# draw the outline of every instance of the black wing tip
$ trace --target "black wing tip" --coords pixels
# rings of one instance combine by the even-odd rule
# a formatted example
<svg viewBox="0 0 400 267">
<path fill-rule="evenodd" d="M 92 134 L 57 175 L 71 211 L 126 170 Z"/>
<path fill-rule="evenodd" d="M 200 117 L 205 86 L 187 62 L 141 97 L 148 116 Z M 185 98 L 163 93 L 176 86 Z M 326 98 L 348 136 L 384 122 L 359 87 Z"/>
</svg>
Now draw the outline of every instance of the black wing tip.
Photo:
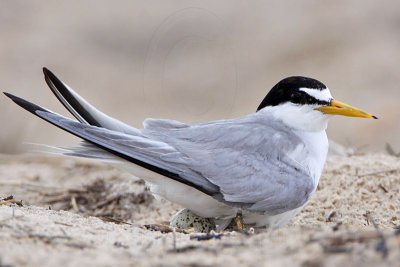
<svg viewBox="0 0 400 267">
<path fill-rule="evenodd" d="M 52 72 L 48 69 L 45 67 L 43 67 L 43 72 L 45 79 L 46 82 L 53 91 L 52 86 L 54 83 L 54 86 L 59 83 L 60 83 L 60 80 L 55 76 L 53 72 Z"/>
<path fill-rule="evenodd" d="M 3 94 L 7 96 L 9 98 L 14 102 L 18 104 L 19 103 L 25 101 L 25 100 L 12 94 L 7 92 L 3 92 Z"/>
<path fill-rule="evenodd" d="M 74 96 L 71 93 L 67 87 L 55 74 L 45 67 L 43 67 L 43 71 L 45 78 L 45 80 L 48 86 L 53 93 L 59 100 L 64 106 L 66 108 L 70 111 L 70 107 L 64 102 L 66 101 L 75 108 L 73 104 L 70 102 L 76 101 Z"/>
<path fill-rule="evenodd" d="M 15 98 L 15 96 L 7 92 L 3 92 L 3 94 L 7 96 L 8 98 L 12 99 L 14 96 Z"/>
<path fill-rule="evenodd" d="M 43 74 L 48 77 L 49 76 L 55 76 L 48 68 L 44 67 L 41 69 L 43 70 Z"/>
<path fill-rule="evenodd" d="M 12 94 L 5 92 L 2 93 L 7 96 L 9 98 L 15 103 L 26 110 L 32 113 L 36 113 L 36 111 L 48 111 L 43 108 L 32 103 L 22 98 L 16 96 Z"/>
<path fill-rule="evenodd" d="M 46 82 L 52 91 L 54 92 L 54 90 L 59 90 L 59 91 L 64 89 L 64 86 L 61 80 L 51 71 L 45 67 L 43 67 L 43 72 L 45 79 Z"/>
<path fill-rule="evenodd" d="M 49 83 L 49 82 L 53 83 L 54 79 L 58 79 L 56 77 L 48 68 L 44 67 L 42 68 L 46 83 L 50 84 Z"/>
</svg>

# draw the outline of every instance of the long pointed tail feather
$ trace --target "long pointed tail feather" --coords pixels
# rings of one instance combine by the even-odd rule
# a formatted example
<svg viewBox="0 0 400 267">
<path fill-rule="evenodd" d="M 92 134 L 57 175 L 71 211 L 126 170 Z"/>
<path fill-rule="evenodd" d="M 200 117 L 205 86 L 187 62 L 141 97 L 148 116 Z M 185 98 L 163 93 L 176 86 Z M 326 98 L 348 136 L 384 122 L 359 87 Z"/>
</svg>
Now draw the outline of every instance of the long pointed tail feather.
<svg viewBox="0 0 400 267">
<path fill-rule="evenodd" d="M 51 90 L 58 99 L 71 114 L 79 121 L 83 123 L 108 129 L 126 133 L 129 134 L 136 134 L 138 130 L 130 126 L 105 114 L 97 109 L 88 102 L 78 94 L 71 88 L 54 75 L 51 71 L 46 68 L 43 68 L 43 72 L 45 77 L 45 80 Z"/>
</svg>

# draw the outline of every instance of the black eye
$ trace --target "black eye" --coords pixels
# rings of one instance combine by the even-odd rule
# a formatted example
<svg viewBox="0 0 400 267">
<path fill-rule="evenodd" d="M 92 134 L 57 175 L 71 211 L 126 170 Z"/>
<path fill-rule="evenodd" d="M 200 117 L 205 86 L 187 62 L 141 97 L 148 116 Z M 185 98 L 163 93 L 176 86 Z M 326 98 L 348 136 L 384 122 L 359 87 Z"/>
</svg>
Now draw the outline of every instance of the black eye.
<svg viewBox="0 0 400 267">
<path fill-rule="evenodd" d="M 290 100 L 292 103 L 299 104 L 306 104 L 308 101 L 307 97 L 308 95 L 302 92 L 298 91 L 293 91 L 291 94 Z"/>
</svg>

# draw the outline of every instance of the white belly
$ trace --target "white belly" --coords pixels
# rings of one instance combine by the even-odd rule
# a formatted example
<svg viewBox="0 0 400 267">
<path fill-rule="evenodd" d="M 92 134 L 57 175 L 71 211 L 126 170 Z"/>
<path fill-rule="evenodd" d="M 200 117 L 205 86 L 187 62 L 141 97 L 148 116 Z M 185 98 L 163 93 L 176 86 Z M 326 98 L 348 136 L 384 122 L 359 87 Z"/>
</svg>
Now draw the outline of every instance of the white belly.
<svg viewBox="0 0 400 267">
<path fill-rule="evenodd" d="M 269 216 L 261 214 L 251 213 L 246 213 L 246 211 L 243 215 L 244 223 L 247 224 L 251 225 L 255 225 L 255 227 L 264 227 L 271 228 L 273 229 L 278 228 L 286 224 L 298 214 L 304 206 L 273 216 Z"/>
<path fill-rule="evenodd" d="M 210 218 L 214 218 L 216 217 L 223 218 L 227 217 L 232 218 L 236 216 L 237 210 L 223 203 L 200 191 L 189 186 L 158 174 L 137 165 L 130 163 L 125 163 L 121 164 L 116 164 L 115 166 L 123 169 L 146 181 L 151 192 L 157 196 L 161 197 L 189 209 L 201 217 Z"/>
</svg>

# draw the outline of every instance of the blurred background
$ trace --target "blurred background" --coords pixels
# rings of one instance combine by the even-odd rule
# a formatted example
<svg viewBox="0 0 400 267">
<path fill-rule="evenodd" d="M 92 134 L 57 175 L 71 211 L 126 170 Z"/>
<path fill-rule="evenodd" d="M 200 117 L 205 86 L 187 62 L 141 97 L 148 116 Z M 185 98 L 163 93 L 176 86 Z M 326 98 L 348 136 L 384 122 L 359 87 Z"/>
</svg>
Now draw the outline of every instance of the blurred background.
<svg viewBox="0 0 400 267">
<path fill-rule="evenodd" d="M 100 110 L 138 128 L 146 117 L 171 118 L 187 122 L 195 122 L 236 117 L 253 112 L 271 87 L 284 77 L 298 75 L 314 77 L 326 84 L 337 99 L 364 109 L 378 116 L 378 121 L 344 118 L 332 118 L 328 132 L 330 139 L 347 146 L 358 148 L 363 151 L 383 151 L 387 142 L 396 150 L 400 150 L 400 68 L 400 0 L 375 1 L 369 0 L 335 1 L 235 1 L 231 0 L 193 1 L 106 1 L 102 0 L 82 1 L 39 1 L 1 0 L 0 5 L 0 89 L 31 100 L 61 114 L 68 115 L 62 106 L 52 94 L 44 82 L 41 67 L 46 66 Z M 6 97 L 0 96 L 0 153 L 18 153 L 27 149 L 23 142 L 42 143 L 56 145 L 72 145 L 77 139 L 34 117 L 13 104 Z"/>
</svg>

